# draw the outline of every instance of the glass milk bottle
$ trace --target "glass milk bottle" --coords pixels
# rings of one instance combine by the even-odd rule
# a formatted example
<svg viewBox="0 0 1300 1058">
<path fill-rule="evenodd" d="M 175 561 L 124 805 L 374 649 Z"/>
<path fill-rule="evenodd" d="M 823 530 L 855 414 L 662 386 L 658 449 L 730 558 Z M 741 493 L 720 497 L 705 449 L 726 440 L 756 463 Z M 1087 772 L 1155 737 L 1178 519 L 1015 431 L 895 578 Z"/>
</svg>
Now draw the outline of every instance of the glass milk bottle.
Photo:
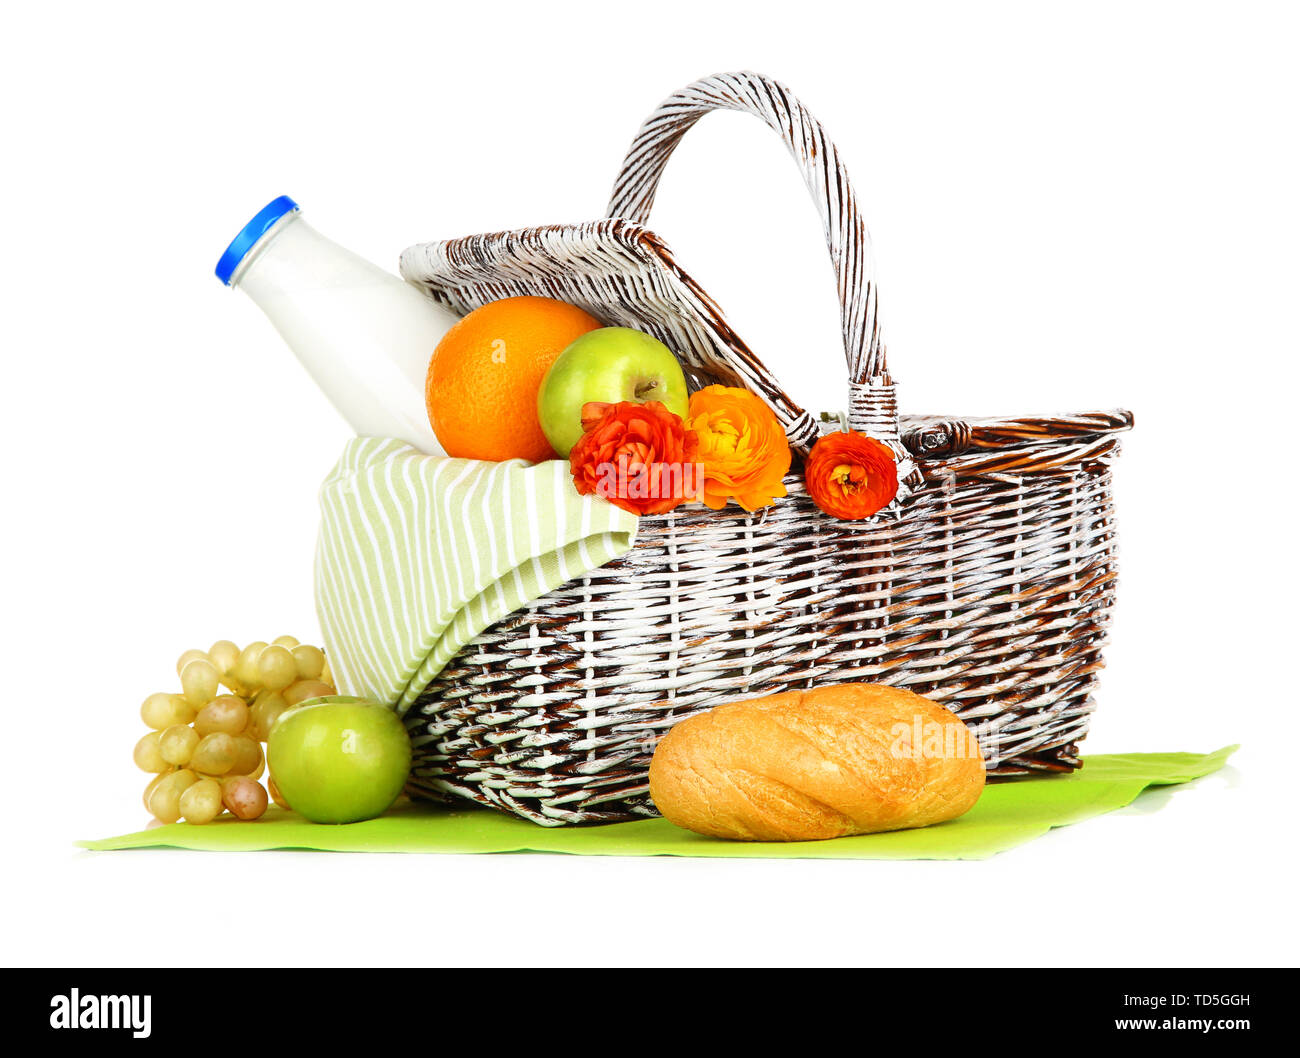
<svg viewBox="0 0 1300 1058">
<path fill-rule="evenodd" d="M 319 234 L 303 220 L 296 202 L 283 195 L 266 206 L 242 229 L 219 260 L 215 273 L 226 285 L 243 290 L 265 313 L 320 388 L 359 435 L 398 438 L 429 454 L 444 454 L 428 422 L 425 400 L 425 380 L 429 361 L 440 338 L 458 319 L 451 311 L 433 302 L 410 284 Z"/>
</svg>

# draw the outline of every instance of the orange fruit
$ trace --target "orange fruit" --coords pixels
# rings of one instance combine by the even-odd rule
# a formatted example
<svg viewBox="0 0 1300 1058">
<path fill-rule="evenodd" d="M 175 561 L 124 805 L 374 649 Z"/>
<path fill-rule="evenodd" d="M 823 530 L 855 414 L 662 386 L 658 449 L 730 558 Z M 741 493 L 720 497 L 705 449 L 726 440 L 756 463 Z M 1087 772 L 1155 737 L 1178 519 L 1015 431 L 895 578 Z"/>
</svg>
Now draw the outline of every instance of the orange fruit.
<svg viewBox="0 0 1300 1058">
<path fill-rule="evenodd" d="M 556 457 L 540 426 L 537 409 L 538 393 L 546 372 L 563 350 L 579 336 L 602 326 L 601 322 L 577 307 L 548 297 L 519 296 L 491 302 L 467 314 L 444 335 L 431 357 L 426 379 L 426 407 L 433 430 L 448 456 L 498 461 L 519 458 L 535 462 Z"/>
</svg>

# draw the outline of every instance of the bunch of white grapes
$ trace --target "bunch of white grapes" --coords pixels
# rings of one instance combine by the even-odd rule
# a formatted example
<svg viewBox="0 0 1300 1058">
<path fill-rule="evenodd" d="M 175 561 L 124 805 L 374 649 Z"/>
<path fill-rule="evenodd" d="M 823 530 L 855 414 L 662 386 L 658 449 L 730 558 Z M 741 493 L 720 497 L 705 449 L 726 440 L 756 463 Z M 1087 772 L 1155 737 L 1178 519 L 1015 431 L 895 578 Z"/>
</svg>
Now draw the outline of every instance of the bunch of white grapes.
<svg viewBox="0 0 1300 1058">
<path fill-rule="evenodd" d="M 154 776 L 144 791 L 145 808 L 161 822 L 209 823 L 227 809 L 240 820 L 258 819 L 267 809 L 268 793 L 259 782 L 265 769 L 264 743 L 280 714 L 306 700 L 336 693 L 323 650 L 285 635 L 268 644 L 259 640 L 242 649 L 229 640 L 218 641 L 206 652 L 188 649 L 176 662 L 182 692 L 151 694 L 141 705 L 141 717 L 151 730 L 134 746 L 135 764 Z M 268 775 L 271 797 L 285 806 Z"/>
</svg>

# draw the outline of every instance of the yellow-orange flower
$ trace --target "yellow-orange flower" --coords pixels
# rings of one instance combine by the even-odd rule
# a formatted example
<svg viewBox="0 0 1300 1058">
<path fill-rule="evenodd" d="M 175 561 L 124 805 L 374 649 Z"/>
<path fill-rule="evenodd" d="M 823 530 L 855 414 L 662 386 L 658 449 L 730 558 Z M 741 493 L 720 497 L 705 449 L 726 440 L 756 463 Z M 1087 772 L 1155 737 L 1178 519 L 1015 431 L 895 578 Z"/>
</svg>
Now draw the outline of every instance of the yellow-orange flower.
<svg viewBox="0 0 1300 1058">
<path fill-rule="evenodd" d="M 702 465 L 701 501 L 712 509 L 721 509 L 731 498 L 750 511 L 766 506 L 787 493 L 782 479 L 791 466 L 791 452 L 784 430 L 772 410 L 755 394 L 745 389 L 712 385 L 691 394 L 686 425 L 697 436 L 692 456 Z"/>
<path fill-rule="evenodd" d="M 816 442 L 805 463 L 805 482 L 808 493 L 822 511 L 841 520 L 862 520 L 875 514 L 895 498 L 898 487 L 897 465 L 893 451 L 881 442 L 854 431 L 826 434 Z"/>
</svg>

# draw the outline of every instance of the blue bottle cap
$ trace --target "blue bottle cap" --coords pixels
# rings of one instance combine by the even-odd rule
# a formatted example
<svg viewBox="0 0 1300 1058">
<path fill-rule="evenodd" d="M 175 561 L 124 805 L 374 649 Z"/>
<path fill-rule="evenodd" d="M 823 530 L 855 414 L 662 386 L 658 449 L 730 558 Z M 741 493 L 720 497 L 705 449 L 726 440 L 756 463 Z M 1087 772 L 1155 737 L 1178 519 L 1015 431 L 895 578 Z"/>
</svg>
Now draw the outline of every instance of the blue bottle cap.
<svg viewBox="0 0 1300 1058">
<path fill-rule="evenodd" d="M 298 204 L 288 196 L 280 196 L 272 201 L 253 217 L 233 239 L 220 258 L 215 269 L 216 276 L 227 286 L 242 260 L 268 230 L 287 214 L 299 210 Z"/>
</svg>

